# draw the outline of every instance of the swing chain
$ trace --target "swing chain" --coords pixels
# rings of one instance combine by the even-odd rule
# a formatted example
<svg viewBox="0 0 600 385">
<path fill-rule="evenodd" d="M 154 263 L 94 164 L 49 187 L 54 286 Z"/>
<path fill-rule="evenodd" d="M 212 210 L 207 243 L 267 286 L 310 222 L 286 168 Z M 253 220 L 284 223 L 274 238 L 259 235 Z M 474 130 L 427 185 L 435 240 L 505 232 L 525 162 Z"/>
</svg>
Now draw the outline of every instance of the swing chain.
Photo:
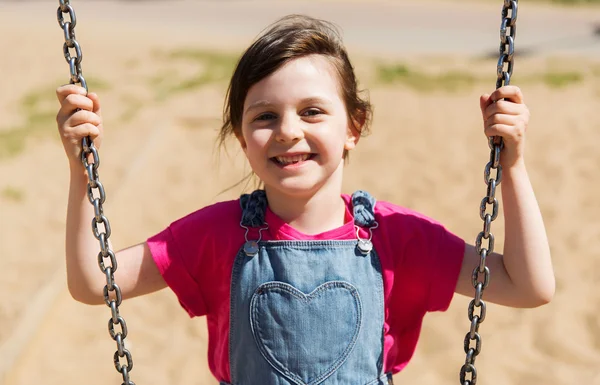
<svg viewBox="0 0 600 385">
<path fill-rule="evenodd" d="M 482 299 L 484 290 L 488 287 L 490 280 L 490 271 L 486 264 L 486 258 L 494 252 L 494 237 L 491 231 L 491 224 L 497 218 L 499 210 L 498 200 L 495 196 L 496 189 L 502 179 L 502 168 L 500 164 L 500 154 L 503 148 L 502 138 L 490 137 L 487 141 L 491 151 L 490 158 L 484 169 L 484 180 L 487 185 L 487 194 L 482 200 L 480 206 L 480 216 L 484 223 L 482 231 L 477 235 L 475 245 L 480 258 L 480 264 L 474 268 L 472 275 L 472 284 L 475 289 L 475 295 L 468 307 L 468 317 L 471 322 L 471 327 L 464 340 L 464 350 L 466 354 L 466 359 L 460 370 L 460 385 L 477 385 L 477 371 L 475 365 L 476 358 L 481 352 L 482 341 L 479 331 L 480 324 L 485 320 L 486 312 L 486 304 Z M 514 59 L 514 45 L 516 30 L 518 0 L 504 0 L 502 12 L 502 18 L 500 30 L 500 54 L 497 67 L 497 79 L 496 88 L 509 85 L 513 71 Z M 487 211 L 491 204 L 491 213 Z M 487 243 L 487 248 L 484 244 L 485 239 Z M 492 177 L 492 170 L 496 172 Z M 479 279 L 483 274 L 483 281 Z M 479 314 L 475 314 L 477 309 Z"/>
<path fill-rule="evenodd" d="M 70 0 L 59 0 L 60 5 L 57 11 L 57 17 L 60 28 L 64 31 L 65 42 L 63 46 L 63 51 L 65 59 L 69 65 L 70 69 L 70 83 L 73 84 L 80 83 L 82 87 L 88 90 L 86 82 L 82 72 L 81 63 L 83 58 L 81 48 L 76 39 L 75 28 L 77 21 L 75 12 L 73 8 L 70 4 Z M 68 15 L 68 20 L 65 20 L 65 15 Z M 73 56 L 71 50 L 74 50 Z"/>
<path fill-rule="evenodd" d="M 100 251 L 97 257 L 98 265 L 106 277 L 106 283 L 103 292 L 105 302 L 111 310 L 111 317 L 108 321 L 108 328 L 111 338 L 116 342 L 117 346 L 113 359 L 116 370 L 121 373 L 123 380 L 122 385 L 136 385 L 129 379 L 129 374 L 133 368 L 133 362 L 131 354 L 125 347 L 125 340 L 127 336 L 127 326 L 125 320 L 119 313 L 119 307 L 122 301 L 122 296 L 119 286 L 115 283 L 114 274 L 117 270 L 117 261 L 109 242 L 111 231 L 109 220 L 104 214 L 103 207 L 106 197 L 104 188 L 99 179 L 98 169 L 100 164 L 100 158 L 91 138 L 87 137 L 82 139 L 82 149 L 81 160 L 86 170 L 88 177 L 87 193 L 88 199 L 94 208 L 94 216 L 92 220 L 92 231 L 95 238 L 99 241 Z M 70 68 L 70 84 L 80 83 L 87 93 L 88 89 L 81 67 L 82 55 L 81 47 L 75 37 L 76 15 L 74 9 L 71 5 L 69 0 L 59 0 L 59 7 L 57 13 L 58 22 L 64 34 L 65 40 L 63 47 L 64 56 Z M 114 330 L 118 324 L 120 330 Z M 124 358 L 125 362 L 120 361 Z"/>
</svg>

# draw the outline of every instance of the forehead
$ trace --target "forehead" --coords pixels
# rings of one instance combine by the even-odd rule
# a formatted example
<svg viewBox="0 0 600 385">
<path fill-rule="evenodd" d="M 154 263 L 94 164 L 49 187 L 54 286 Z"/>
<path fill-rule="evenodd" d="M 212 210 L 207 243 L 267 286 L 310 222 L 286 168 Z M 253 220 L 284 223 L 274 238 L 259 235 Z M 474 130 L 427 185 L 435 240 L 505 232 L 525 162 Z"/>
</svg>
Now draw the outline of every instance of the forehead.
<svg viewBox="0 0 600 385">
<path fill-rule="evenodd" d="M 245 105 L 261 100 L 266 100 L 274 102 L 291 102 L 312 97 L 325 97 L 329 99 L 340 99 L 339 80 L 336 69 L 331 61 L 322 55 L 310 55 L 291 60 L 276 71 L 251 87 L 246 97 Z"/>
</svg>

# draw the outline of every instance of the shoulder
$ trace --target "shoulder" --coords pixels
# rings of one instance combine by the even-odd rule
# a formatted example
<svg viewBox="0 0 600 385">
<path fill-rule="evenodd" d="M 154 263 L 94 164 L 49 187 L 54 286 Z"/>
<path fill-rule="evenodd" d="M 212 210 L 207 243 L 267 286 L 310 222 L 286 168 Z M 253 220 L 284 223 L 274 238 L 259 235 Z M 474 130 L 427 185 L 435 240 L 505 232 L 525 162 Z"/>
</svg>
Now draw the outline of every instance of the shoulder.
<svg viewBox="0 0 600 385">
<path fill-rule="evenodd" d="M 393 249 L 399 248 L 405 251 L 411 250 L 416 254 L 433 258 L 445 258 L 449 255 L 452 260 L 462 260 L 464 252 L 464 241 L 438 221 L 414 210 L 383 201 L 376 204 L 375 209 L 375 217 L 379 225 L 382 234 Z"/>
<path fill-rule="evenodd" d="M 465 245 L 463 240 L 448 230 L 439 222 L 417 211 L 385 201 L 378 201 L 375 206 L 375 217 L 379 225 L 377 238 L 373 237 L 376 248 L 381 249 L 380 258 L 386 272 L 384 278 L 392 288 L 393 303 L 402 304 L 396 307 L 406 313 L 411 309 L 420 314 L 424 310 L 430 311 L 446 309 L 452 298 L 463 258 Z M 411 293 L 410 297 L 405 295 Z"/>
<path fill-rule="evenodd" d="M 197 316 L 206 314 L 214 304 L 213 298 L 222 298 L 216 292 L 223 293 L 222 287 L 230 270 L 236 250 L 236 243 L 231 241 L 235 237 L 243 239 L 243 234 L 239 225 L 241 210 L 238 200 L 232 200 L 215 203 L 195 211 L 173 222 L 166 229 L 146 240 L 152 256 L 164 280 L 178 296 L 180 302 L 190 315 Z"/>
<path fill-rule="evenodd" d="M 239 225 L 241 214 L 239 199 L 237 200 L 223 201 L 206 206 L 172 222 L 166 229 L 174 241 L 178 244 L 180 248 L 188 248 L 191 250 L 199 250 L 219 244 L 230 243 L 228 240 L 240 236 L 241 227 Z"/>
<path fill-rule="evenodd" d="M 426 215 L 409 208 L 385 201 L 377 201 L 375 207 L 375 217 L 379 224 L 385 226 L 412 232 L 434 232 L 443 229 L 443 225 L 437 221 Z"/>
<path fill-rule="evenodd" d="M 349 211 L 353 212 L 354 216 L 364 217 L 367 219 L 373 215 L 379 226 L 393 231 L 402 230 L 402 234 L 406 235 L 412 233 L 433 232 L 437 232 L 445 228 L 441 223 L 426 215 L 415 210 L 396 204 L 386 201 L 378 200 L 369 193 L 362 190 L 358 190 L 351 195 L 343 194 L 342 196 L 346 203 Z M 372 212 L 374 214 L 368 214 L 364 211 Z"/>
<path fill-rule="evenodd" d="M 239 200 L 224 201 L 212 204 L 195 211 L 171 223 L 164 231 L 149 239 L 150 244 L 158 245 L 163 244 L 162 248 L 166 248 L 169 254 L 178 256 L 184 263 L 189 272 L 193 272 L 194 276 L 200 275 L 199 269 L 202 265 L 205 269 L 219 255 L 234 255 L 236 250 L 240 245 L 232 240 L 243 240 L 243 229 L 239 226 L 241 211 Z"/>
<path fill-rule="evenodd" d="M 239 226 L 239 222 L 241 214 L 240 200 L 233 200 L 218 202 L 204 207 L 189 214 L 173 222 L 170 226 L 173 231 L 179 231 L 184 230 L 195 231 L 201 229 L 220 229 L 229 228 L 232 226 Z"/>
</svg>

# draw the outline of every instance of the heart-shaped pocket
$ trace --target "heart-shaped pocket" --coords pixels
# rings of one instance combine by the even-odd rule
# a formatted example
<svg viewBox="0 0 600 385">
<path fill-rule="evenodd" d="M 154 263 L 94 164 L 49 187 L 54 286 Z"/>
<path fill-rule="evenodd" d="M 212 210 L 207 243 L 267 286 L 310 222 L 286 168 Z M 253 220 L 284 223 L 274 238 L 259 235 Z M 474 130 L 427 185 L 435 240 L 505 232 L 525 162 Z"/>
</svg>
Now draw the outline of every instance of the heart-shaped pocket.
<svg viewBox="0 0 600 385">
<path fill-rule="evenodd" d="M 317 385 L 329 377 L 344 363 L 354 346 L 360 330 L 362 319 L 362 307 L 357 289 L 349 283 L 341 281 L 330 281 L 319 286 L 308 295 L 290 285 L 282 282 L 268 282 L 258 287 L 252 297 L 250 307 L 250 321 L 253 335 L 260 351 L 273 368 L 297 385 Z"/>
</svg>

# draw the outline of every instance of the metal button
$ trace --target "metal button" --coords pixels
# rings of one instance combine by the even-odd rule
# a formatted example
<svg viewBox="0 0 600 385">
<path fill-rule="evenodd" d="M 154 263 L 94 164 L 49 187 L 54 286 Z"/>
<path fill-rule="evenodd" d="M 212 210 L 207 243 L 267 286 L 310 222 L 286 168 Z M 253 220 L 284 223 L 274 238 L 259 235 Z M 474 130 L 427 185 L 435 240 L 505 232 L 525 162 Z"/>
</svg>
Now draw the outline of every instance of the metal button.
<svg viewBox="0 0 600 385">
<path fill-rule="evenodd" d="M 259 247 L 258 242 L 251 240 L 244 243 L 243 250 L 245 254 L 249 257 L 253 257 L 254 256 L 258 253 L 259 249 Z"/>
</svg>

